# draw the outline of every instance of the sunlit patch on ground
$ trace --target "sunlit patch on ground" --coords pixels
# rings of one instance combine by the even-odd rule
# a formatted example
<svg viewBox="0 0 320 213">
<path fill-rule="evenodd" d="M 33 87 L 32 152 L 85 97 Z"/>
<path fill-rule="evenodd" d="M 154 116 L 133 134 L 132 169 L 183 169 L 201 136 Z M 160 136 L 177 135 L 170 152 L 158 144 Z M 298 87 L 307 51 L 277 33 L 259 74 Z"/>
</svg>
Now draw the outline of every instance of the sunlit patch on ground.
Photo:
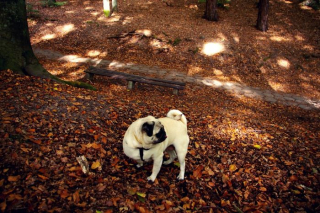
<svg viewBox="0 0 320 213">
<path fill-rule="evenodd" d="M 279 83 L 274 81 L 270 81 L 269 79 L 268 83 L 271 88 L 276 91 L 285 91 L 285 88 L 283 84 L 281 83 Z"/>
<path fill-rule="evenodd" d="M 76 71 L 75 71 L 69 74 L 69 75 L 71 78 L 78 77 L 76 78 L 83 77 L 85 76 L 85 73 L 82 71 L 84 70 L 78 70 Z"/>
<path fill-rule="evenodd" d="M 279 66 L 283 68 L 288 69 L 290 68 L 290 62 L 286 59 L 278 59 L 277 62 Z"/>
<path fill-rule="evenodd" d="M 43 36 L 40 38 L 43 40 L 49 40 L 53 39 L 57 37 L 56 34 L 47 34 Z"/>
<path fill-rule="evenodd" d="M 234 33 L 232 34 L 233 40 L 237 43 L 241 42 L 240 41 L 240 38 L 238 34 Z"/>
<path fill-rule="evenodd" d="M 304 37 L 303 37 L 300 35 L 295 35 L 295 39 L 298 41 L 304 41 L 305 40 Z"/>
<path fill-rule="evenodd" d="M 56 27 L 55 31 L 61 35 L 59 36 L 63 36 L 77 29 L 75 28 L 74 24 L 64 24 L 66 25 L 58 26 Z"/>
<path fill-rule="evenodd" d="M 100 15 L 99 14 L 99 12 L 92 12 L 91 15 L 96 16 Z"/>
<path fill-rule="evenodd" d="M 208 56 L 212 56 L 222 52 L 226 49 L 225 48 L 223 44 L 216 42 L 208 42 L 210 43 L 205 43 L 202 50 L 202 53 Z"/>
<path fill-rule="evenodd" d="M 304 44 L 303 49 L 311 51 L 314 51 L 314 47 L 310 45 L 305 45 Z"/>
<path fill-rule="evenodd" d="M 215 75 L 224 75 L 224 73 L 222 71 L 218 69 L 214 69 L 213 72 Z"/>
<path fill-rule="evenodd" d="M 273 41 L 281 42 L 286 41 L 286 42 L 291 41 L 293 40 L 287 37 L 277 36 L 273 36 L 269 38 Z"/>
<path fill-rule="evenodd" d="M 50 73 L 57 76 L 60 75 L 61 75 L 65 72 L 64 71 L 60 70 L 50 70 Z"/>
<path fill-rule="evenodd" d="M 95 57 L 99 56 L 101 52 L 97 50 L 92 50 L 88 51 L 86 55 L 90 57 Z"/>
<path fill-rule="evenodd" d="M 142 30 L 138 30 L 135 32 L 143 35 L 147 37 L 150 37 L 152 35 L 152 31 L 148 29 L 144 29 Z"/>
<path fill-rule="evenodd" d="M 189 76 L 193 76 L 194 75 L 202 72 L 204 70 L 200 67 L 191 65 L 188 70 L 188 74 Z"/>
</svg>

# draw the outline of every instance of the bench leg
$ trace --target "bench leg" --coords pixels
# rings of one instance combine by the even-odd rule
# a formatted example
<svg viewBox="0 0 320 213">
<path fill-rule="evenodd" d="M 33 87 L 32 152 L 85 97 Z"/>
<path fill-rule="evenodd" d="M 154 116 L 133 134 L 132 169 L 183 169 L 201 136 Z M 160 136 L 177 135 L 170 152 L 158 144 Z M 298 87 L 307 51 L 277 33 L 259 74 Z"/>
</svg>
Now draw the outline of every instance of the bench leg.
<svg viewBox="0 0 320 213">
<path fill-rule="evenodd" d="M 173 93 L 174 95 L 178 95 L 179 91 L 178 89 L 173 89 Z"/>
<path fill-rule="evenodd" d="M 128 81 L 127 89 L 128 88 L 130 90 L 132 90 L 134 87 L 135 82 L 133 81 Z"/>
<path fill-rule="evenodd" d="M 86 73 L 86 78 L 91 81 L 93 80 L 94 74 L 90 73 Z"/>
</svg>

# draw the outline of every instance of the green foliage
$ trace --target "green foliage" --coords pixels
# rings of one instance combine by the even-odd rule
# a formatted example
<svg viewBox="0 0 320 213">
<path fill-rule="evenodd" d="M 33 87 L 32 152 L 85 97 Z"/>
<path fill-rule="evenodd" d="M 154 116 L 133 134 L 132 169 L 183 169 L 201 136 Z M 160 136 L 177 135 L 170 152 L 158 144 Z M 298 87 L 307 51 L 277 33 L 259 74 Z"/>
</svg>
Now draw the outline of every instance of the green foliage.
<svg viewBox="0 0 320 213">
<path fill-rule="evenodd" d="M 199 48 L 197 46 L 195 49 L 189 48 L 188 51 L 194 53 L 192 54 L 197 54 L 195 53 L 199 52 Z"/>
<path fill-rule="evenodd" d="M 231 1 L 232 0 L 218 0 L 217 2 L 217 6 L 221 8 L 228 9 L 229 9 Z"/>
<path fill-rule="evenodd" d="M 83 82 L 75 81 L 66 81 L 59 78 L 57 76 L 51 75 L 51 79 L 52 79 L 60 83 L 68 84 L 68 85 L 80 88 L 88 89 L 90 90 L 97 91 L 97 89 L 93 86 L 89 84 Z"/>
<path fill-rule="evenodd" d="M 26 3 L 26 5 L 27 17 L 34 18 L 40 17 L 39 16 L 39 10 L 35 10 L 34 7 L 34 5 L 29 3 Z"/>
<path fill-rule="evenodd" d="M 301 1 L 300 5 L 307 6 L 313 8 L 315 10 L 319 10 L 320 8 L 319 0 L 318 2 L 315 0 L 301 0 L 300 3 Z"/>
<path fill-rule="evenodd" d="M 68 3 L 66 2 L 68 1 L 61 2 L 57 2 L 53 0 L 43 0 L 42 2 L 42 6 L 45 7 L 57 7 L 62 6 Z"/>
<path fill-rule="evenodd" d="M 173 46 L 177 46 L 181 41 L 181 39 L 180 38 L 176 38 L 173 42 Z"/>
<path fill-rule="evenodd" d="M 231 0 L 217 0 L 217 6 L 221 8 L 227 9 L 231 6 L 230 5 Z M 204 3 L 207 1 L 205 0 L 198 0 L 199 3 Z"/>
<path fill-rule="evenodd" d="M 174 41 L 170 40 L 169 39 L 169 43 L 173 46 L 177 46 L 182 40 L 180 38 L 176 38 Z"/>
<path fill-rule="evenodd" d="M 103 11 L 106 17 L 109 17 L 110 15 L 110 10 L 105 10 Z"/>
</svg>

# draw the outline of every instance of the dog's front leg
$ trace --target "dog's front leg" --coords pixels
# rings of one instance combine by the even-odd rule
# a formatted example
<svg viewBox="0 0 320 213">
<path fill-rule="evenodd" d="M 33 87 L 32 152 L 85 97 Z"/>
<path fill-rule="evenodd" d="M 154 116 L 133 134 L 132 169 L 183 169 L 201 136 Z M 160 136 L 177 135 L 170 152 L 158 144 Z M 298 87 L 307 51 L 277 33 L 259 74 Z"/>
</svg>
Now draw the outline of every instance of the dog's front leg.
<svg viewBox="0 0 320 213">
<path fill-rule="evenodd" d="M 138 165 L 137 163 L 136 167 L 139 168 L 143 166 L 143 161 L 141 160 L 137 160 Z"/>
<path fill-rule="evenodd" d="M 154 181 L 156 178 L 161 168 L 161 167 L 163 160 L 163 152 L 162 155 L 157 156 L 157 158 L 155 158 L 153 164 L 153 168 L 151 176 L 150 175 L 147 179 L 150 181 L 154 182 Z"/>
</svg>

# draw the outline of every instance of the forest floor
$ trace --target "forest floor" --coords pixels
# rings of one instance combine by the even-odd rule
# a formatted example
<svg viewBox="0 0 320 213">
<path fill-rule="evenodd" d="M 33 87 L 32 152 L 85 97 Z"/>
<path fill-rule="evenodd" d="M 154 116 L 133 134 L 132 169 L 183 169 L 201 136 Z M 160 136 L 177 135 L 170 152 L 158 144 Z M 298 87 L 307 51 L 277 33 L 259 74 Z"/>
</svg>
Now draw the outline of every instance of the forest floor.
<svg viewBox="0 0 320 213">
<path fill-rule="evenodd" d="M 190 83 L 179 96 L 172 95 L 171 89 L 147 85 L 142 85 L 129 92 L 124 81 L 99 77 L 93 83 L 99 91 L 84 90 L 38 78 L 17 76 L 9 72 L 0 72 L 0 154 L 2 158 L 0 165 L 0 211 L 44 212 L 320 212 L 319 166 L 320 162 L 320 123 L 319 110 L 308 110 L 269 103 L 244 97 L 237 98 L 222 90 Z M 231 2 L 229 9 L 219 9 L 220 22 L 209 22 L 201 18 L 205 5 L 192 1 L 123 0 L 119 1 L 119 11 L 107 20 L 101 12 L 102 1 L 69 1 L 65 6 L 49 8 L 43 7 L 37 0 L 28 0 L 38 12 L 36 18 L 29 19 L 32 47 L 57 51 L 66 55 L 133 63 L 172 69 L 191 76 L 201 76 L 224 81 L 231 81 L 254 87 L 295 94 L 313 99 L 320 99 L 319 69 L 320 65 L 320 19 L 319 12 L 299 6 L 297 2 L 285 1 L 270 1 L 269 31 L 263 34 L 254 28 L 257 14 L 256 1 Z M 146 181 L 152 170 L 152 163 L 148 163 L 141 169 L 135 169 L 135 162 L 126 157 L 122 150 L 122 139 L 127 128 L 136 119 L 149 115 L 162 118 L 172 108 L 180 109 L 188 118 L 188 132 L 191 140 L 186 162 L 186 177 L 184 181 L 175 180 L 179 171 L 178 162 L 162 167 L 154 184 Z M 66 80 L 84 80 L 84 71 L 90 65 L 50 60 L 44 57 L 40 61 L 48 71 Z M 84 155 L 90 164 L 90 174 L 85 175 L 75 158 Z"/>
</svg>

